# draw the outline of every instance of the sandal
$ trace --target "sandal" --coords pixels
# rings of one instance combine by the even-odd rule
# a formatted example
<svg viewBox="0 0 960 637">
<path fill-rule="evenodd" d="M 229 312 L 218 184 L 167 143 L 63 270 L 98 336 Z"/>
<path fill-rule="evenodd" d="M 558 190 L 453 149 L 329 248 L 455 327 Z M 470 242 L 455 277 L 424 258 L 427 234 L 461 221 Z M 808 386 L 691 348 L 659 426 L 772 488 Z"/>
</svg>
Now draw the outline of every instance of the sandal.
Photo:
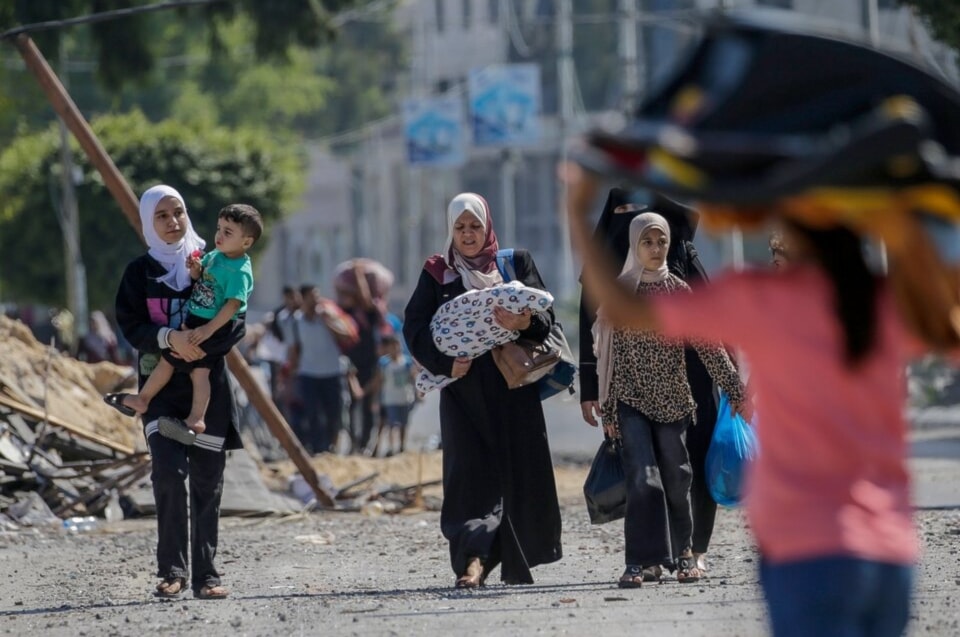
<svg viewBox="0 0 960 637">
<path fill-rule="evenodd" d="M 465 573 L 458 578 L 455 583 L 455 588 L 476 588 L 482 585 L 485 578 L 483 570 L 483 565 L 480 559 L 475 557 L 470 560 L 466 568 Z"/>
<path fill-rule="evenodd" d="M 220 585 L 206 585 L 201 588 L 194 591 L 194 597 L 198 599 L 224 599 L 228 597 L 228 590 L 224 587 Z"/>
<path fill-rule="evenodd" d="M 186 586 L 186 582 L 185 578 L 179 577 L 167 577 L 157 585 L 154 596 L 162 598 L 173 598 L 177 597 L 182 593 Z"/>
<path fill-rule="evenodd" d="M 703 575 L 697 565 L 696 559 L 692 555 L 677 557 L 677 581 L 681 583 L 691 583 L 699 581 Z"/>
<path fill-rule="evenodd" d="M 645 580 L 643 567 L 637 566 L 627 566 L 618 581 L 618 587 L 623 589 L 632 588 L 641 588 L 644 580 Z"/>
<path fill-rule="evenodd" d="M 185 422 L 178 418 L 162 416 L 158 420 L 158 430 L 161 435 L 176 441 L 186 446 L 192 446 L 196 439 L 196 433 L 187 426 Z"/>
<path fill-rule="evenodd" d="M 130 394 L 121 392 L 119 393 L 108 393 L 104 395 L 103 399 L 106 404 L 112 407 L 124 415 L 130 417 L 134 417 L 137 415 L 137 411 L 123 403 L 124 398 L 133 396 Z"/>
</svg>

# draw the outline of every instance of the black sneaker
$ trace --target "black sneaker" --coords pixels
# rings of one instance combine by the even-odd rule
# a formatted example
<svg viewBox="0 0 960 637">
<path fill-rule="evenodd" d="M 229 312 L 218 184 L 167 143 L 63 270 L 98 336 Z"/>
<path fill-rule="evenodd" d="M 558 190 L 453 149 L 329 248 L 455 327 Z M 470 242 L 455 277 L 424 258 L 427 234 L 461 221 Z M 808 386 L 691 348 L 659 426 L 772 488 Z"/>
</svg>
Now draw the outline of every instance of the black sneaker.
<svg viewBox="0 0 960 637">
<path fill-rule="evenodd" d="M 196 433 L 187 426 L 183 420 L 176 418 L 163 416 L 158 419 L 158 429 L 160 434 L 166 437 L 176 441 L 186 446 L 190 446 L 194 444 L 196 439 Z"/>
</svg>

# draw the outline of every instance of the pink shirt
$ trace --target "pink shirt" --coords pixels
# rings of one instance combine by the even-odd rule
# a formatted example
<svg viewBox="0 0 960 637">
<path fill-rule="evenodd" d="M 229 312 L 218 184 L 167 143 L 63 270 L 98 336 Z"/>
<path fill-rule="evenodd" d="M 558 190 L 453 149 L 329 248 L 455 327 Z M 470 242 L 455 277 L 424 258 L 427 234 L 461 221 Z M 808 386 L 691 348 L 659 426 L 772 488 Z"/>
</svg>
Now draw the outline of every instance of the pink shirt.
<svg viewBox="0 0 960 637">
<path fill-rule="evenodd" d="M 906 426 L 902 413 L 906 397 L 904 363 L 915 351 L 886 291 L 881 296 L 877 345 L 855 371 L 844 364 L 842 334 L 834 314 L 831 284 L 819 270 L 799 267 L 787 273 L 754 272 L 728 275 L 692 294 L 656 298 L 654 307 L 665 336 L 698 336 L 739 346 L 747 356 L 756 397 L 759 455 L 748 476 L 746 504 L 749 520 L 763 555 L 773 563 L 841 555 L 897 564 L 912 564 L 918 556 L 918 542 L 912 519 L 909 478 L 905 463 L 907 455 Z"/>
</svg>

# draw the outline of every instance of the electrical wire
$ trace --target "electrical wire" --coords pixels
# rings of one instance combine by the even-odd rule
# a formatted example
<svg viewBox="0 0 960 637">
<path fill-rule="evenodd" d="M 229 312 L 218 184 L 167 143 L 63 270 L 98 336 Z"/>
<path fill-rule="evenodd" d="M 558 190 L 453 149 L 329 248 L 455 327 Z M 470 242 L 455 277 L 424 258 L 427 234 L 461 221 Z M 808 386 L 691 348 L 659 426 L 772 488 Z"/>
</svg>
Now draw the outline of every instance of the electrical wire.
<svg viewBox="0 0 960 637">
<path fill-rule="evenodd" d="M 92 24 L 145 13 L 173 8 L 215 4 L 227 0 L 173 0 L 150 5 L 118 9 L 71 18 L 23 25 L 0 33 L 0 39 L 10 39 L 18 35 L 84 24 Z"/>
</svg>

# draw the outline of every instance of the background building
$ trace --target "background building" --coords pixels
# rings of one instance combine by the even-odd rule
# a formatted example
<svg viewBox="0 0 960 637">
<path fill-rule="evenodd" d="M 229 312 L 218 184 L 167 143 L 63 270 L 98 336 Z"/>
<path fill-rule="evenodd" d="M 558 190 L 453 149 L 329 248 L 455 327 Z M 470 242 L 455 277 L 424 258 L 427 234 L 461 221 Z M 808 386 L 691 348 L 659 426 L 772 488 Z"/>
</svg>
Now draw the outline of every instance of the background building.
<svg viewBox="0 0 960 637">
<path fill-rule="evenodd" d="M 933 41 L 920 21 L 892 0 L 750 0 L 744 1 L 680 0 L 406 0 L 394 14 L 411 41 L 409 75 L 398 80 L 397 115 L 332 140 L 320 140 L 311 148 L 309 184 L 300 209 L 273 232 L 270 246 L 258 260 L 258 284 L 252 307 L 262 310 L 275 306 L 280 285 L 313 282 L 329 293 L 333 267 L 350 256 L 367 256 L 383 262 L 398 275 L 391 305 L 400 310 L 416 282 L 424 258 L 441 247 L 445 233 L 444 210 L 449 199 L 459 191 L 478 191 L 489 200 L 502 245 L 530 248 L 551 290 L 569 307 L 577 302 L 576 270 L 561 214 L 562 200 L 554 169 L 564 153 L 564 140 L 602 118 L 617 115 L 643 97 L 645 89 L 669 71 L 672 59 L 695 39 L 703 11 L 736 9 L 788 12 L 817 21 L 840 34 L 870 38 L 922 61 L 956 83 L 958 76 L 954 52 Z M 538 142 L 520 147 L 478 147 L 468 143 L 464 163 L 456 167 L 421 167 L 408 165 L 399 99 L 462 96 L 466 108 L 469 72 L 506 63 L 534 63 L 540 66 L 542 105 L 541 134 Z M 764 260 L 765 236 L 741 242 L 736 236 L 699 237 L 697 243 L 708 269 L 741 260 Z M 324 150 L 334 143 L 351 151 L 335 156 Z"/>
</svg>

